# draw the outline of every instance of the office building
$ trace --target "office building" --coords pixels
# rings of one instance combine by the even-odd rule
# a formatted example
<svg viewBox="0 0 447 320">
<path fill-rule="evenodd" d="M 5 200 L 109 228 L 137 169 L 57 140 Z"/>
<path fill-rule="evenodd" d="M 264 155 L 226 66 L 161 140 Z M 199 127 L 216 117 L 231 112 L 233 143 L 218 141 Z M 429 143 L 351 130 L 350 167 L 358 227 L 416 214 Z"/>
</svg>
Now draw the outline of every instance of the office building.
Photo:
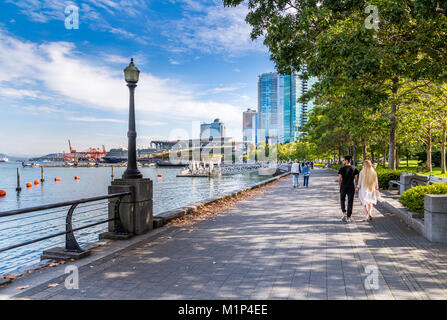
<svg viewBox="0 0 447 320">
<path fill-rule="evenodd" d="M 280 75 L 276 73 L 264 73 L 259 76 L 258 85 L 258 142 L 263 141 L 276 141 L 279 143 L 286 143 L 295 141 L 297 137 L 304 136 L 303 126 L 307 123 L 308 113 L 313 109 L 313 102 L 299 103 L 298 100 L 315 83 L 315 79 L 306 80 L 302 80 L 298 74 L 286 75 Z"/>
<path fill-rule="evenodd" d="M 225 137 L 225 125 L 219 120 L 221 119 L 216 119 L 211 123 L 202 123 L 200 126 L 200 137 L 203 139 L 209 139 Z"/>
<path fill-rule="evenodd" d="M 255 142 L 253 139 L 254 122 L 255 119 L 256 121 L 256 117 L 257 113 L 256 110 L 248 109 L 248 110 L 243 112 L 243 123 L 242 127 L 243 137 L 243 141 L 250 142 Z"/>
</svg>

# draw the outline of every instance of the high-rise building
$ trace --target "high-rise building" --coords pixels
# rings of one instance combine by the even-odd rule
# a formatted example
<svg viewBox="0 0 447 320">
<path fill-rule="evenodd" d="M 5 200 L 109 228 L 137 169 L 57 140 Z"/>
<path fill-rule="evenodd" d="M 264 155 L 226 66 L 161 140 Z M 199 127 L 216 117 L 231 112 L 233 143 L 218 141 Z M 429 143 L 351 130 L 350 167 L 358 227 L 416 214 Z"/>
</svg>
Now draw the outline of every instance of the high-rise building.
<svg viewBox="0 0 447 320">
<path fill-rule="evenodd" d="M 216 119 L 211 123 L 202 123 L 200 126 L 200 136 L 202 139 L 206 139 L 217 138 L 225 137 L 225 127 L 224 123 L 221 122 L 220 119 Z"/>
<path fill-rule="evenodd" d="M 301 102 L 297 103 L 297 123 L 296 138 L 303 138 L 306 134 L 304 127 L 307 123 L 309 114 L 312 110 L 314 106 L 313 101 L 314 100 L 310 100 L 310 101 L 302 103 Z M 311 76 L 308 80 L 304 80 L 298 77 L 297 90 L 297 100 L 303 95 L 309 91 L 316 82 L 316 78 L 312 77 Z M 303 72 L 307 71 L 307 67 L 305 64 L 302 68 Z"/>
<path fill-rule="evenodd" d="M 286 143 L 294 141 L 297 137 L 304 134 L 302 127 L 307 121 L 307 117 L 313 106 L 312 102 L 304 103 L 297 103 L 302 94 L 306 93 L 315 81 L 313 80 L 302 80 L 298 74 L 286 75 L 280 75 L 276 73 L 264 73 L 259 76 L 258 85 L 258 142 L 271 139 L 275 140 L 279 143 Z"/>
<path fill-rule="evenodd" d="M 243 141 L 249 141 L 254 143 L 253 136 L 253 130 L 255 130 L 253 120 L 255 120 L 254 116 L 258 115 L 257 114 L 256 110 L 248 109 L 248 110 L 243 112 L 243 123 L 242 127 L 243 137 Z"/>
</svg>

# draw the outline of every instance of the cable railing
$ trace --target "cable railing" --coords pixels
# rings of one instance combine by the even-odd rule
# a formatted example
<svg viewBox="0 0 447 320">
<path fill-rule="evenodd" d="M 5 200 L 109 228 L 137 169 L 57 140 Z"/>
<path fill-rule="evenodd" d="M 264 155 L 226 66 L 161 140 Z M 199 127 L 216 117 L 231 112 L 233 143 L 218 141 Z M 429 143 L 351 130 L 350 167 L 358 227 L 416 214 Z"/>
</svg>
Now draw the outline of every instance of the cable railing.
<svg viewBox="0 0 447 320">
<path fill-rule="evenodd" d="M 90 228 L 97 232 L 100 225 L 105 223 L 114 222 L 114 232 L 118 234 L 127 234 L 120 218 L 120 205 L 123 197 L 130 195 L 129 191 L 101 196 L 32 207 L 0 212 L 0 275 L 6 271 L 14 269 L 13 263 L 24 264 L 26 255 L 31 255 L 35 259 L 37 254 L 50 246 L 65 243 L 64 252 L 69 253 L 81 253 L 85 251 L 78 242 L 74 232 Z M 109 217 L 108 213 L 110 209 L 114 210 L 113 217 Z M 36 245 L 30 246 L 40 242 L 40 247 L 36 250 Z M 92 235 L 92 233 L 82 233 L 86 235 Z M 21 249 L 27 246 L 31 249 Z M 49 241 L 52 239 L 56 240 L 56 242 Z M 65 235 L 65 241 L 61 240 Z"/>
</svg>

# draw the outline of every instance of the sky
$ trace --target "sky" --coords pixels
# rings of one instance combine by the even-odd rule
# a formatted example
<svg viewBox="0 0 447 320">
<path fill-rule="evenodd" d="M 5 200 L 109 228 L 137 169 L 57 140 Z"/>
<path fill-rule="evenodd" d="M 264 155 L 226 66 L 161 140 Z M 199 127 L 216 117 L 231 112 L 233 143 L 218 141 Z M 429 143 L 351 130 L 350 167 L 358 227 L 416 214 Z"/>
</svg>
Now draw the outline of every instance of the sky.
<svg viewBox="0 0 447 320">
<path fill-rule="evenodd" d="M 0 4 L 0 135 L 0 152 L 12 155 L 39 155 L 56 152 L 68 151 L 68 138 L 77 151 L 104 145 L 108 149 L 127 145 L 129 94 L 122 72 L 132 57 L 141 74 L 135 94 L 138 148 L 148 147 L 150 140 L 163 139 L 198 138 L 201 122 L 211 122 L 217 117 L 226 124 L 227 135 L 240 140 L 242 135 L 242 112 L 248 108 L 257 109 L 257 82 L 259 74 L 275 70 L 263 41 L 251 41 L 250 26 L 245 23 L 247 7 L 225 8 L 219 0 L 190 0 L 82 0 L 74 1 L 52 0 L 3 0 Z M 76 8 L 78 8 L 78 26 L 76 26 Z"/>
</svg>

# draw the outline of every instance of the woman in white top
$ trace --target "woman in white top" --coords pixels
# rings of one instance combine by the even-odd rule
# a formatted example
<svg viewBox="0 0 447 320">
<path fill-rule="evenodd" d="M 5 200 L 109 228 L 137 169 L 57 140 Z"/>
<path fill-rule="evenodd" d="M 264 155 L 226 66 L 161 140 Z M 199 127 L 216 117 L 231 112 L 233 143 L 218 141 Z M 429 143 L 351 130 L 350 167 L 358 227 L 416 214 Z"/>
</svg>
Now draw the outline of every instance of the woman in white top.
<svg viewBox="0 0 447 320">
<path fill-rule="evenodd" d="M 360 201 L 364 207 L 364 209 L 366 216 L 366 220 L 372 220 L 371 214 L 372 206 L 376 204 L 378 199 L 378 191 L 379 187 L 377 174 L 372 165 L 371 161 L 365 160 L 363 163 L 363 168 L 359 175 L 359 179 L 357 188 L 356 192 L 358 192 Z"/>
</svg>

